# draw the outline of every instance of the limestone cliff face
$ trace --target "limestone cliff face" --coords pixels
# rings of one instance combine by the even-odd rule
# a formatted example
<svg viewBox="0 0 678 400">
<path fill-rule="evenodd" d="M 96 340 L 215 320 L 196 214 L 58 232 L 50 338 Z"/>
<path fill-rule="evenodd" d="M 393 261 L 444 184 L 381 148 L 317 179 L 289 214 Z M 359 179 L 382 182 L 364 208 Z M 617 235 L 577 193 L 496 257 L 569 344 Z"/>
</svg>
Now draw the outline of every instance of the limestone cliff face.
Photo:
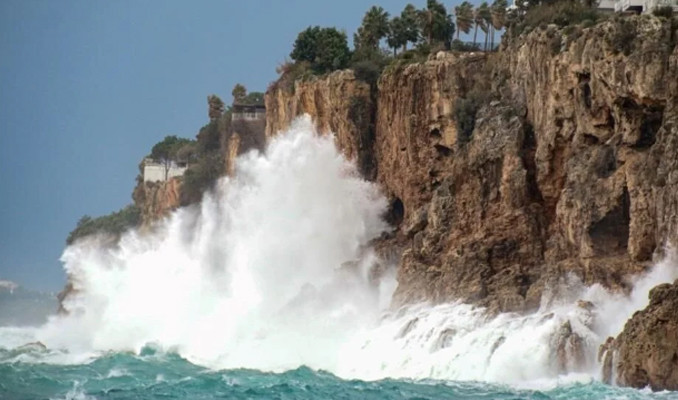
<svg viewBox="0 0 678 400">
<path fill-rule="evenodd" d="M 372 179 L 376 171 L 373 148 L 374 134 L 372 123 L 375 104 L 374 104 L 369 84 L 356 79 L 352 71 L 338 71 L 322 79 L 295 82 L 293 88 L 277 87 L 271 88 L 266 94 L 266 135 L 267 139 L 281 131 L 287 129 L 295 118 L 306 113 L 313 117 L 318 131 L 323 134 L 334 133 L 338 148 L 348 158 L 356 161 L 360 170 L 368 179 Z"/>
<path fill-rule="evenodd" d="M 487 58 L 484 79 L 491 79 L 493 100 L 477 113 L 476 127 L 466 144 L 454 138 L 453 122 L 434 99 L 449 95 L 444 92 L 390 100 L 394 93 L 410 93 L 407 86 L 417 84 L 400 77 L 385 76 L 380 83 L 377 148 L 388 148 L 377 156 L 380 178 L 388 189 L 403 200 L 408 226 L 425 228 L 407 230 L 413 244 L 404 254 L 399 273 L 398 295 L 401 301 L 462 299 L 505 311 L 536 308 L 544 286 L 572 271 L 589 283 L 597 282 L 612 288 L 624 288 L 626 275 L 642 271 L 666 242 L 677 240 L 678 164 L 678 129 L 676 49 L 669 23 L 646 17 L 626 20 L 639 34 L 628 54 L 616 53 L 612 45 L 620 22 L 609 22 L 580 32 L 578 38 L 569 38 L 555 28 L 534 32 L 505 46 L 504 50 Z M 449 157 L 448 168 L 430 168 L 431 162 L 410 163 L 423 167 L 410 185 L 387 166 L 405 162 L 425 146 L 437 157 Z M 393 121 L 399 112 L 388 104 L 402 108 L 428 101 L 428 115 L 417 108 L 417 116 Z M 404 143 L 402 132 L 415 132 L 419 142 Z M 455 68 L 441 80 L 455 81 L 463 69 Z M 416 69 L 427 70 L 439 61 L 430 61 Z M 424 120 L 413 129 L 407 122 Z M 428 187 L 422 183 L 427 173 L 431 178 Z M 420 202 L 431 193 L 431 202 Z M 395 151 L 400 145 L 402 157 Z"/>
<path fill-rule="evenodd" d="M 365 177 L 378 181 L 392 201 L 391 220 L 395 225 L 400 257 L 396 301 L 401 303 L 426 300 L 437 302 L 460 299 L 489 307 L 493 311 L 528 310 L 538 305 L 543 289 L 571 271 L 588 283 L 598 282 L 610 288 L 625 289 L 625 276 L 644 270 L 667 241 L 678 241 L 678 51 L 670 23 L 648 15 L 605 23 L 566 34 L 552 26 L 506 42 L 500 52 L 492 54 L 436 54 L 427 62 L 385 71 L 375 92 L 346 72 L 337 72 L 324 79 L 297 83 L 292 91 L 272 90 L 267 93 L 267 136 L 287 127 L 295 116 L 309 112 L 322 131 L 334 131 L 339 146 L 349 158 L 374 162 Z M 484 93 L 472 133 L 458 131 L 455 105 L 462 99 L 477 98 L 479 92 Z M 352 98 L 377 99 L 371 123 L 356 123 L 351 112 Z M 618 41 L 629 29 L 639 35 L 632 43 Z"/>
<path fill-rule="evenodd" d="M 133 195 L 133 199 L 135 203 L 139 208 L 141 212 L 142 226 L 147 226 L 167 215 L 176 208 L 180 206 L 181 178 L 172 178 L 164 182 L 140 182 L 134 190 Z"/>
</svg>

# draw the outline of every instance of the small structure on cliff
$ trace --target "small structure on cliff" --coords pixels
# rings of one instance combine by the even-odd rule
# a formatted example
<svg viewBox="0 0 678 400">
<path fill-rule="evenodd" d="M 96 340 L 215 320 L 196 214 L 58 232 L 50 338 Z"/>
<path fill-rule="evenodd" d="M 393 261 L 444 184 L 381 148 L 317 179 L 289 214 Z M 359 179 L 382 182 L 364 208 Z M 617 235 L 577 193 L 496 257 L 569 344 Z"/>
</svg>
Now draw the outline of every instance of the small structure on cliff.
<svg viewBox="0 0 678 400">
<path fill-rule="evenodd" d="M 678 13 L 678 0 L 614 0 L 614 10 L 617 12 L 628 12 L 645 13 L 650 12 L 659 7 L 671 6 L 674 13 Z M 611 0 L 604 0 L 599 4 L 599 8 L 605 4 L 609 3 Z"/>
<path fill-rule="evenodd" d="M 174 177 L 183 176 L 187 168 L 187 163 L 183 162 L 178 162 L 172 161 L 167 163 L 162 163 L 146 157 L 143 162 L 143 178 L 144 182 L 151 182 L 166 181 Z"/>
<path fill-rule="evenodd" d="M 265 120 L 266 112 L 265 105 L 261 104 L 238 104 L 234 103 L 232 107 L 232 121 L 252 121 Z"/>
</svg>

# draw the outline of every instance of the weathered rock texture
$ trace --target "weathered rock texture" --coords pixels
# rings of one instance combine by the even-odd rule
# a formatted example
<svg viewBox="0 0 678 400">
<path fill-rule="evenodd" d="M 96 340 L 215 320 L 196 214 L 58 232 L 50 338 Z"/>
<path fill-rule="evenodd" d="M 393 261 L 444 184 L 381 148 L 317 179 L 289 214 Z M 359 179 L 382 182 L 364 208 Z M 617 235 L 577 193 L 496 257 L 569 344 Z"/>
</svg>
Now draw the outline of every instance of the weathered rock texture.
<svg viewBox="0 0 678 400">
<path fill-rule="evenodd" d="M 277 86 L 270 88 L 266 95 L 266 134 L 268 138 L 289 127 L 292 121 L 300 115 L 307 114 L 312 116 L 319 132 L 324 134 L 334 133 L 338 148 L 348 158 L 356 161 L 359 169 L 367 179 L 372 179 L 376 173 L 373 147 L 374 133 L 372 122 L 375 106 L 369 84 L 356 79 L 352 71 L 340 71 L 331 74 L 324 79 L 295 82 L 293 89 Z"/>
<path fill-rule="evenodd" d="M 614 341 L 616 370 L 616 380 L 618 384 L 640 388 L 649 386 L 654 390 L 678 390 L 678 280 L 671 284 L 661 284 L 650 291 L 650 304 L 644 310 L 636 312 L 626 324 L 623 331 Z"/>
<path fill-rule="evenodd" d="M 135 203 L 140 210 L 141 214 L 142 225 L 147 226 L 153 222 L 167 215 L 173 210 L 180 206 L 180 193 L 182 180 L 178 177 L 176 177 L 164 182 L 140 182 L 134 190 L 132 197 Z"/>
<path fill-rule="evenodd" d="M 377 93 L 355 79 L 350 72 L 337 72 L 324 79 L 297 83 L 293 90 L 271 89 L 267 94 L 267 136 L 287 127 L 295 116 L 309 112 L 322 131 L 334 131 L 340 148 L 349 158 L 374 162 L 365 177 L 378 181 L 393 201 L 389 216 L 396 227 L 397 244 L 401 247 L 396 302 L 464 300 L 489 307 L 493 311 L 527 310 L 537 306 L 544 287 L 571 271 L 588 283 L 596 282 L 613 289 L 625 289 L 625 276 L 644 270 L 666 242 L 678 240 L 678 51 L 670 23 L 648 15 L 619 21 L 611 21 L 567 35 L 552 26 L 506 42 L 500 52 L 491 55 L 439 53 L 424 63 L 387 70 L 380 78 Z M 475 128 L 470 135 L 458 131 L 455 105 L 462 99 L 478 98 L 482 106 L 475 115 Z M 377 99 L 372 124 L 352 118 L 351 106 L 354 98 Z M 631 29 L 639 34 L 632 43 L 619 43 L 620 31 Z"/>
</svg>

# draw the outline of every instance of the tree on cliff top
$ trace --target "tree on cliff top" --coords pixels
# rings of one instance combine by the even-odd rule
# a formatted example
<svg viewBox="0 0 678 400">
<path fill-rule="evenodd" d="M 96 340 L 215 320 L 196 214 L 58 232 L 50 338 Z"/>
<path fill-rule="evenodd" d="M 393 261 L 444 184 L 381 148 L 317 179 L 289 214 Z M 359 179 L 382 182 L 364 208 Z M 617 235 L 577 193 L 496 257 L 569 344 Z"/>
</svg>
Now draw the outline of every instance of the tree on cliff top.
<svg viewBox="0 0 678 400">
<path fill-rule="evenodd" d="M 336 28 L 322 28 L 317 26 L 310 27 L 300 33 L 295 41 L 293 50 L 290 57 L 297 62 L 308 62 L 312 70 L 316 73 L 320 74 L 347 67 L 350 56 L 346 34 L 337 30 Z"/>
<path fill-rule="evenodd" d="M 208 116 L 210 120 L 215 120 L 219 118 L 225 111 L 225 107 L 223 101 L 216 95 L 213 94 L 208 96 L 207 101 L 208 99 Z"/>
<path fill-rule="evenodd" d="M 469 33 L 472 26 L 474 22 L 474 18 L 473 5 L 467 1 L 464 1 L 458 6 L 454 9 L 456 18 L 457 32 L 457 39 L 459 39 L 460 32 Z"/>
<path fill-rule="evenodd" d="M 404 44 L 404 48 L 406 51 L 408 42 L 415 43 L 419 41 L 420 35 L 420 31 L 418 23 L 418 12 L 415 6 L 411 4 L 407 4 L 401 13 L 400 17 L 402 24 Z"/>
<path fill-rule="evenodd" d="M 173 161 L 177 161 L 177 152 L 186 145 L 194 142 L 189 139 L 181 138 L 173 135 L 171 136 L 167 136 L 160 142 L 154 145 L 151 151 L 151 158 L 160 163 L 163 164 L 165 172 L 165 180 L 167 180 L 169 171 Z"/>
<path fill-rule="evenodd" d="M 363 18 L 362 23 L 354 37 L 354 45 L 357 51 L 366 50 L 378 50 L 381 39 L 385 37 L 389 34 L 389 14 L 382 7 L 372 6 L 366 13 Z"/>
<path fill-rule="evenodd" d="M 233 101 L 233 103 L 240 103 L 242 99 L 244 99 L 247 95 L 247 90 L 245 86 L 239 83 L 234 86 L 234 87 L 232 91 Z"/>
<path fill-rule="evenodd" d="M 455 26 L 450 15 L 447 12 L 444 5 L 435 0 L 427 0 L 427 7 L 419 12 L 419 20 L 422 32 L 430 47 L 436 43 L 443 43 L 447 49 L 449 47 L 455 30 Z"/>
</svg>

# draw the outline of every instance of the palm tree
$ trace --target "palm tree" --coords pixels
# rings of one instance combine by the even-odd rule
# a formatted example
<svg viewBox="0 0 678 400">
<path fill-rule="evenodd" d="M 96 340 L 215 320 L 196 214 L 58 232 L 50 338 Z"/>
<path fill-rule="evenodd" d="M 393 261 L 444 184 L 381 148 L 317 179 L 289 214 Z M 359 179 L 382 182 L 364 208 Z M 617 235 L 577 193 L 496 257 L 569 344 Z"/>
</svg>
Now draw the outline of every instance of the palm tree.
<svg viewBox="0 0 678 400">
<path fill-rule="evenodd" d="M 401 14 L 400 18 L 403 28 L 403 37 L 405 40 L 404 45 L 404 50 L 407 50 L 407 43 L 410 42 L 415 43 L 419 40 L 420 34 L 418 23 L 418 12 L 415 6 L 411 4 L 407 4 Z"/>
<path fill-rule="evenodd" d="M 485 34 L 484 49 L 487 49 L 488 36 L 488 32 L 489 26 L 488 22 L 491 18 L 491 13 L 490 8 L 487 2 L 482 2 L 476 11 L 476 15 L 475 22 L 478 27 L 478 25 Z"/>
<path fill-rule="evenodd" d="M 436 42 L 442 42 L 448 47 L 453 36 L 455 28 L 450 16 L 444 6 L 436 0 L 427 0 L 427 7 L 419 12 L 419 16 L 420 24 L 422 28 L 422 32 L 427 39 L 427 43 L 430 45 Z"/>
<path fill-rule="evenodd" d="M 488 41 L 490 41 L 490 47 L 491 45 L 493 35 L 493 31 L 492 18 L 491 7 L 488 7 L 487 11 L 483 16 L 484 21 L 487 28 L 486 34 L 485 49 L 486 51 L 488 48 Z"/>
<path fill-rule="evenodd" d="M 487 2 L 482 2 L 474 11 L 474 22 L 475 26 L 473 44 L 475 48 L 477 41 L 477 31 L 479 26 L 483 32 L 487 33 L 487 28 L 485 22 L 484 16 L 489 12 L 489 7 Z"/>
<path fill-rule="evenodd" d="M 455 11 L 457 27 L 457 39 L 459 39 L 459 32 L 462 31 L 467 34 L 469 33 L 472 26 L 474 22 L 474 15 L 473 8 L 472 4 L 467 1 L 465 1 L 455 8 Z"/>
<path fill-rule="evenodd" d="M 508 5 L 507 0 L 494 0 L 494 1 L 491 7 L 491 26 L 493 29 L 500 30 L 504 28 L 506 24 L 506 20 L 507 10 Z M 491 36 L 491 47 L 494 48 L 494 32 Z"/>
<path fill-rule="evenodd" d="M 358 30 L 359 45 L 374 49 L 378 48 L 380 40 L 388 34 L 389 30 L 389 14 L 382 7 L 372 6 L 366 13 L 363 18 L 361 27 Z"/>
<path fill-rule="evenodd" d="M 405 28 L 402 19 L 399 17 L 394 17 L 389 24 L 389 31 L 386 37 L 386 40 L 389 47 L 393 49 L 393 55 L 396 56 L 397 54 L 397 49 L 401 47 L 406 46 L 407 41 L 405 37 Z"/>
</svg>

